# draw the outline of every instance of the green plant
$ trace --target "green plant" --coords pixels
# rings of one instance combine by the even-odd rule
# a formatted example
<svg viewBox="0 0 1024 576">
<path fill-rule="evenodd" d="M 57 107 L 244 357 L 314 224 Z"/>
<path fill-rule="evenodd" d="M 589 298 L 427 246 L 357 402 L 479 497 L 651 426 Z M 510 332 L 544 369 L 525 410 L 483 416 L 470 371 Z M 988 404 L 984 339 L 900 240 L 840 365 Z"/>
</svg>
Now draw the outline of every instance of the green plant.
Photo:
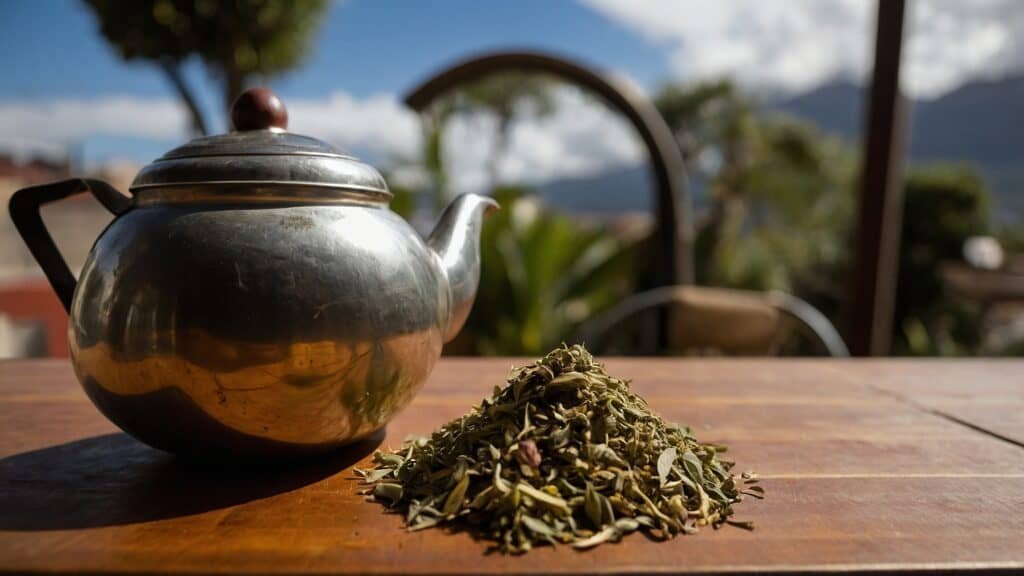
<svg viewBox="0 0 1024 576">
<path fill-rule="evenodd" d="M 824 137 L 808 125 L 781 118 L 766 118 L 761 121 L 745 167 L 734 178 L 739 191 L 734 201 L 743 207 L 731 210 L 734 220 L 719 237 L 719 243 L 710 255 L 708 283 L 759 290 L 778 289 L 793 292 L 800 289 L 805 297 L 842 299 L 842 285 L 832 281 L 837 272 L 845 270 L 848 253 L 848 237 L 853 211 L 852 186 L 854 167 L 849 149 L 843 143 Z"/>
<path fill-rule="evenodd" d="M 739 180 L 747 165 L 751 147 L 756 140 L 758 124 L 753 103 L 729 80 L 725 79 L 686 86 L 666 85 L 655 98 L 655 105 L 673 131 L 688 173 L 702 177 L 708 182 L 709 209 L 707 215 L 698 225 L 695 247 L 694 266 L 696 279 L 699 284 L 723 283 L 714 270 L 721 267 L 721 257 L 715 255 L 720 246 L 734 241 L 742 228 L 745 211 L 745 202 Z"/>
<path fill-rule="evenodd" d="M 455 351 L 483 354 L 505 354 L 536 355 L 547 351 L 568 337 L 579 324 L 596 313 L 610 307 L 632 291 L 634 242 L 609 234 L 603 228 L 582 226 L 571 217 L 545 209 L 538 197 L 521 188 L 503 187 L 493 193 L 503 208 L 489 219 L 483 233 L 481 282 L 475 304 Z"/>
<path fill-rule="evenodd" d="M 709 184 L 709 213 L 698 226 L 695 257 L 698 283 L 756 290 L 779 289 L 797 293 L 834 315 L 845 295 L 842 277 L 847 268 L 848 240 L 853 211 L 854 156 L 847 144 L 822 134 L 812 126 L 793 119 L 765 114 L 728 79 L 687 86 L 666 86 L 656 99 L 656 104 L 672 128 L 691 174 L 699 175 Z"/>
<path fill-rule="evenodd" d="M 577 325 L 593 314 L 612 305 L 632 291 L 633 267 L 630 239 L 612 235 L 599 226 L 587 226 L 570 217 L 547 210 L 539 197 L 524 187 L 498 185 L 498 163 L 506 150 L 513 121 L 522 113 L 541 117 L 553 111 L 552 82 L 546 77 L 522 73 L 500 73 L 469 83 L 433 103 L 428 114 L 424 115 L 423 164 L 432 181 L 433 206 L 439 209 L 447 203 L 450 195 L 443 145 L 447 123 L 458 114 L 487 114 L 497 119 L 492 151 L 487 163 L 493 194 L 503 208 L 489 219 L 483 231 L 481 282 L 475 304 L 461 335 L 445 349 L 450 353 L 497 354 L 542 354 L 566 339 Z"/>
<path fill-rule="evenodd" d="M 963 354 L 976 349 L 981 339 L 977 305 L 944 294 L 942 281 L 938 274 L 939 266 L 944 260 L 961 260 L 963 245 L 968 237 L 987 233 L 989 229 L 989 194 L 977 172 L 969 166 L 942 164 L 914 168 L 907 176 L 904 191 L 904 207 L 897 297 L 895 305 L 894 324 L 896 328 L 894 352 L 900 354 Z"/>
<path fill-rule="evenodd" d="M 758 290 L 781 289 L 807 300 L 837 323 L 848 293 L 853 220 L 859 162 L 849 143 L 823 135 L 815 127 L 789 118 L 764 114 L 728 81 L 683 88 L 667 87 L 656 102 L 673 128 L 689 168 L 709 182 L 709 213 L 697 229 L 697 283 Z M 557 344 L 581 322 L 615 303 L 634 289 L 639 242 L 615 237 L 563 215 L 550 213 L 523 188 L 503 188 L 497 193 L 506 209 L 488 223 L 483 239 L 483 277 L 477 304 L 455 351 L 492 354 L 539 354 Z M 982 182 L 969 167 L 942 165 L 912 170 L 907 178 L 893 352 L 907 354 L 962 354 L 977 351 L 980 341 L 978 305 L 945 297 L 937 272 L 940 261 L 959 258 L 965 238 L 988 231 L 988 195 Z M 438 182 L 444 179 L 440 150 L 443 122 L 433 124 L 436 139 L 427 141 L 426 163 Z M 468 96 L 448 98 L 444 115 L 479 109 L 467 106 Z M 519 108 L 505 101 L 500 109 L 512 114 Z M 508 131 L 512 116 L 501 125 Z"/>
</svg>

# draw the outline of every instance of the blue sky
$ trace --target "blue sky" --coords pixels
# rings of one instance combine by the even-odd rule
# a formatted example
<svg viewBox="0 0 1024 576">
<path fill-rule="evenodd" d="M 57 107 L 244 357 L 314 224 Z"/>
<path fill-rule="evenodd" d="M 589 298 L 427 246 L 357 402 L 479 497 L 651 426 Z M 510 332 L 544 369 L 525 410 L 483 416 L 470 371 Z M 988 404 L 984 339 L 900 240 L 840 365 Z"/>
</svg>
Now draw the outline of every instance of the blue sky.
<svg viewBox="0 0 1024 576">
<path fill-rule="evenodd" d="M 483 2 L 472 0 L 449 0 L 439 3 L 390 0 L 352 0 L 332 4 L 316 38 L 311 56 L 300 69 L 272 81 L 277 91 L 286 97 L 322 97 L 340 89 L 360 98 L 381 92 L 402 93 L 432 71 L 453 60 L 481 50 L 515 47 L 551 50 L 616 70 L 625 71 L 644 85 L 653 85 L 665 76 L 665 54 L 645 38 L 585 6 L 574 1 L 520 0 L 513 2 Z M 6 0 L 0 3 L 0 52 L 3 56 L 5 73 L 0 81 L 0 99 L 47 99 L 65 96 L 89 97 L 110 94 L 157 96 L 172 94 L 160 72 L 145 63 L 124 63 L 104 41 L 88 8 L 73 0 Z M 188 68 L 190 83 L 204 93 L 204 105 L 215 105 L 213 86 L 197 63 Z"/>
<path fill-rule="evenodd" d="M 526 0 L 514 2 L 483 2 L 468 0 L 433 2 L 351 0 L 332 4 L 315 38 L 310 56 L 301 68 L 270 81 L 286 102 L 296 98 L 324 98 L 339 90 L 359 99 L 382 93 L 401 95 L 439 67 L 477 51 L 512 47 L 550 50 L 624 73 L 646 85 L 655 85 L 665 77 L 665 54 L 639 34 L 575 1 Z M 124 63 L 99 35 L 94 17 L 84 4 L 71 0 L 6 0 L 0 3 L 0 46 L 5 72 L 0 83 L 0 101 L 41 102 L 129 95 L 145 98 L 171 98 L 174 94 L 159 69 L 142 62 Z M 74 146 L 87 162 L 95 163 L 112 156 L 144 161 L 157 155 L 180 138 L 176 135 L 166 138 L 95 132 L 76 140 Z M 185 72 L 217 130 L 225 129 L 217 88 L 199 62 L 190 62 Z"/>
<path fill-rule="evenodd" d="M 871 56 L 874 0 L 723 0 L 715 3 L 702 0 L 341 0 L 333 2 L 314 42 L 311 56 L 300 69 L 270 81 L 292 111 L 292 127 L 372 158 L 409 158 L 418 148 L 416 122 L 400 103 L 402 95 L 432 72 L 453 61 L 481 51 L 512 48 L 552 51 L 628 78 L 650 92 L 668 81 L 688 82 L 728 75 L 747 87 L 799 92 L 840 76 L 864 77 Z M 0 152 L 70 154 L 93 166 L 116 158 L 145 163 L 188 137 L 186 119 L 173 91 L 157 68 L 144 63 L 124 64 L 100 36 L 89 9 L 76 0 L 0 0 Z M 904 85 L 915 97 L 930 97 L 955 87 L 967 79 L 1024 70 L 1024 8 L 1020 0 L 916 0 L 911 4 L 904 64 Z M 531 174 L 542 179 L 587 173 L 643 160 L 631 134 L 620 121 L 592 101 L 565 92 L 558 114 L 543 121 L 527 119 L 514 128 L 511 146 L 498 172 L 512 179 Z M 452 172 L 468 175 L 466 185 L 480 182 L 488 149 L 486 117 L 453 127 L 449 155 L 458 161 Z M 190 62 L 185 73 L 218 132 L 226 128 L 217 87 L 198 62 Z"/>
</svg>

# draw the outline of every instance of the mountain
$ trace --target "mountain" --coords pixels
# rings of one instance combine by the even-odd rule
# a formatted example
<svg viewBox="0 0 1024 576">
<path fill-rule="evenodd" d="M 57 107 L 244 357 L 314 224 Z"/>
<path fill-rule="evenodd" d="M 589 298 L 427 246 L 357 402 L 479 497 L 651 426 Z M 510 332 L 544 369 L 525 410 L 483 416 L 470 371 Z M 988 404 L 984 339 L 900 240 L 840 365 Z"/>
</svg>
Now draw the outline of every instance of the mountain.
<svg viewBox="0 0 1024 576">
<path fill-rule="evenodd" d="M 636 211 L 651 212 L 654 206 L 649 166 L 644 165 L 618 169 L 595 175 L 578 178 L 555 180 L 536 186 L 548 205 L 556 208 L 574 212 L 582 212 L 602 215 Z"/>
<path fill-rule="evenodd" d="M 653 181 L 649 166 L 643 165 L 616 169 L 597 175 L 579 178 L 555 180 L 535 186 L 549 206 L 570 212 L 604 216 L 610 216 L 632 212 L 652 212 L 655 205 L 655 193 L 653 189 Z M 704 182 L 699 178 L 691 177 L 688 182 L 689 192 L 698 211 L 705 206 Z"/>
<path fill-rule="evenodd" d="M 980 164 L 1003 166 L 1024 163 L 1024 76 L 995 81 L 974 82 L 963 86 L 934 100 L 916 103 L 911 113 L 911 156 L 916 159 L 944 158 L 972 160 Z"/>
<path fill-rule="evenodd" d="M 970 82 L 937 98 L 912 101 L 910 110 L 909 157 L 912 165 L 941 161 L 970 162 L 977 165 L 993 194 L 997 219 L 1005 221 L 1021 219 L 1024 215 L 1024 75 L 994 80 L 981 80 Z M 825 131 L 856 141 L 860 139 L 863 129 L 864 88 L 852 82 L 837 81 L 787 99 L 767 103 L 767 109 L 786 113 L 815 123 Z"/>
<path fill-rule="evenodd" d="M 996 80 L 981 80 L 968 83 L 934 99 L 911 101 L 909 155 L 911 165 L 940 161 L 971 162 L 977 166 L 993 194 L 996 220 L 1007 222 L 1024 220 L 1024 75 Z M 552 206 L 572 211 L 609 214 L 633 211 L 649 211 L 653 205 L 648 167 L 640 166 L 584 178 L 551 181 L 538 187 Z M 798 95 L 764 102 L 765 110 L 785 113 L 816 124 L 824 131 L 858 143 L 863 130 L 864 87 L 847 80 L 838 80 Z M 703 183 L 691 181 L 690 186 L 698 211 L 703 203 Z"/>
<path fill-rule="evenodd" d="M 798 118 L 810 121 L 824 131 L 851 139 L 859 137 L 862 127 L 862 116 L 861 111 L 864 95 L 862 87 L 849 80 L 838 80 L 823 85 L 810 91 L 780 100 L 768 100 L 764 106 L 771 111 L 782 112 Z"/>
</svg>

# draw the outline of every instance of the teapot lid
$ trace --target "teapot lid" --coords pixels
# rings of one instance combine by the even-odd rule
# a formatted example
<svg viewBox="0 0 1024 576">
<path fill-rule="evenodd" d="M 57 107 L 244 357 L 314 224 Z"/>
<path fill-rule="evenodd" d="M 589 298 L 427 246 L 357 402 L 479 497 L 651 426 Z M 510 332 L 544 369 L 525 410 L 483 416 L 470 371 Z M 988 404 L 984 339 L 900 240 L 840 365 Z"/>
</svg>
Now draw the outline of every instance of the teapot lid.
<svg viewBox="0 0 1024 576">
<path fill-rule="evenodd" d="M 242 94 L 232 105 L 231 118 L 236 131 L 225 134 L 197 138 L 168 152 L 141 170 L 130 187 L 132 193 L 159 188 L 209 186 L 229 188 L 237 191 L 238 187 L 251 188 L 271 194 L 301 192 L 304 197 L 350 197 L 386 201 L 392 196 L 383 177 L 375 168 L 341 152 L 329 144 L 315 138 L 287 132 L 287 111 L 279 98 L 266 88 L 253 88 Z"/>
</svg>

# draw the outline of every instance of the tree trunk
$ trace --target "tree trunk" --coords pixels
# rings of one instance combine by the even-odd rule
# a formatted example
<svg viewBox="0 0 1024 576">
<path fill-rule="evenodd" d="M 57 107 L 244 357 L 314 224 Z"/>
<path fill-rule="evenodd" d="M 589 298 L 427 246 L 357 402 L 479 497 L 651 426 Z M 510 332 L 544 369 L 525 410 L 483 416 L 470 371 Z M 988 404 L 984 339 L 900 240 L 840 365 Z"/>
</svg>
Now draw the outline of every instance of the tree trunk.
<svg viewBox="0 0 1024 576">
<path fill-rule="evenodd" d="M 188 110 L 191 120 L 193 131 L 200 135 L 208 135 L 208 130 L 204 117 L 189 86 L 187 85 L 181 72 L 180 62 L 174 60 L 170 58 L 162 58 L 160 62 L 161 67 Z"/>
</svg>

